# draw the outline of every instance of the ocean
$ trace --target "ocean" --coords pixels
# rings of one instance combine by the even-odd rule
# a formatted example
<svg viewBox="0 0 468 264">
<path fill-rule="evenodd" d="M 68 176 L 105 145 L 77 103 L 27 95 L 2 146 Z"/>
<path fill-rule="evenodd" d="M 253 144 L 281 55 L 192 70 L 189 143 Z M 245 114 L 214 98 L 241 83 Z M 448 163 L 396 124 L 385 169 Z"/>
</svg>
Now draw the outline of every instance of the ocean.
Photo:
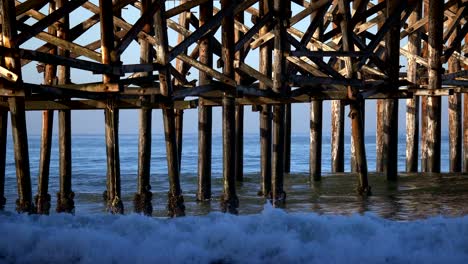
<svg viewBox="0 0 468 264">
<path fill-rule="evenodd" d="M 206 203 L 196 203 L 197 134 L 184 134 L 181 174 L 181 182 L 186 208 L 186 218 L 166 219 L 166 203 L 168 186 L 164 139 L 162 135 L 153 134 L 151 180 L 154 210 L 152 218 L 134 214 L 132 202 L 136 189 L 138 146 L 138 135 L 120 135 L 121 177 L 125 216 L 106 214 L 102 196 L 105 186 L 106 169 L 105 140 L 104 135 L 72 135 L 73 189 L 75 196 L 75 215 L 59 214 L 54 213 L 58 181 L 58 151 L 57 136 L 53 140 L 49 192 L 52 197 L 51 216 L 22 215 L 15 213 L 16 183 L 11 139 L 8 143 L 6 174 L 6 208 L 0 215 L 0 263 L 146 263 L 150 262 L 173 263 L 330 263 L 344 262 L 360 263 L 369 261 L 373 263 L 466 263 L 468 259 L 468 176 L 461 174 L 405 174 L 405 137 L 399 137 L 398 168 L 401 172 L 397 183 L 388 183 L 383 175 L 370 172 L 369 179 L 373 195 L 366 198 L 357 196 L 355 190 L 357 179 L 353 174 L 330 174 L 330 137 L 323 137 L 323 180 L 318 183 L 309 183 L 309 136 L 297 134 L 292 137 L 291 173 L 285 175 L 286 204 L 284 209 L 273 208 L 257 193 L 260 189 L 259 168 L 260 164 L 258 135 L 246 134 L 244 146 L 244 182 L 237 185 L 240 203 L 238 216 L 220 213 L 219 198 L 222 191 L 222 135 L 213 135 L 213 178 L 212 183 L 213 201 Z M 33 195 L 37 193 L 40 136 L 31 135 L 29 139 L 31 174 Z M 366 148 L 369 171 L 375 170 L 375 136 L 366 136 Z M 448 138 L 443 137 L 441 171 L 448 172 Z M 346 138 L 345 170 L 349 172 L 349 138 Z"/>
</svg>

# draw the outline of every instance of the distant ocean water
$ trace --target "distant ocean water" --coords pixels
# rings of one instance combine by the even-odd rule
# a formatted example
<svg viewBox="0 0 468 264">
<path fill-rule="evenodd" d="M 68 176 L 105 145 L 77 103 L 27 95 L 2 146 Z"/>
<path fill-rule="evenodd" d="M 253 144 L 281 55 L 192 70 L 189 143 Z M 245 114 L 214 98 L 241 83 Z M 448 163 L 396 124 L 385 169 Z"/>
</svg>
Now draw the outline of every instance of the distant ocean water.
<svg viewBox="0 0 468 264">
<path fill-rule="evenodd" d="M 293 135 L 291 173 L 285 176 L 285 189 L 288 195 L 285 209 L 274 209 L 256 194 L 259 189 L 259 135 L 246 135 L 244 161 L 245 181 L 237 186 L 240 201 L 239 216 L 219 214 L 219 197 L 222 191 L 222 147 L 221 136 L 213 135 L 213 200 L 209 203 L 195 202 L 197 162 L 197 134 L 185 134 L 184 138 L 181 182 L 188 216 L 180 219 L 166 219 L 167 172 L 164 141 L 162 135 L 153 135 L 151 181 L 153 194 L 154 219 L 132 214 L 132 202 L 136 187 L 138 148 L 138 135 L 120 135 L 122 194 L 127 216 L 112 216 L 105 213 L 102 196 L 105 186 L 106 164 L 104 135 L 73 135 L 73 190 L 75 194 L 76 216 L 55 214 L 55 194 L 58 190 L 58 148 L 56 135 L 53 142 L 49 192 L 52 196 L 51 216 L 28 216 L 15 214 L 16 182 L 11 141 L 8 142 L 6 174 L 6 210 L 0 214 L 0 263 L 146 263 L 150 262 L 173 263 L 265 263 L 277 262 L 300 263 L 370 262 L 375 263 L 466 263 L 468 259 L 468 206 L 468 176 L 461 174 L 426 175 L 401 173 L 398 183 L 388 183 L 383 175 L 371 173 L 369 179 L 374 195 L 364 199 L 355 194 L 356 178 L 350 174 L 330 174 L 330 137 L 323 138 L 323 180 L 319 183 L 308 182 L 309 158 L 309 135 Z M 31 173 L 34 195 L 37 191 L 40 136 L 29 136 Z M 369 171 L 375 170 L 375 136 L 366 136 L 366 148 Z M 405 171 L 405 137 L 399 137 L 398 170 Z M 443 137 L 442 154 L 442 171 L 448 171 L 448 139 Z M 349 137 L 345 149 L 345 170 L 349 172 Z"/>
</svg>

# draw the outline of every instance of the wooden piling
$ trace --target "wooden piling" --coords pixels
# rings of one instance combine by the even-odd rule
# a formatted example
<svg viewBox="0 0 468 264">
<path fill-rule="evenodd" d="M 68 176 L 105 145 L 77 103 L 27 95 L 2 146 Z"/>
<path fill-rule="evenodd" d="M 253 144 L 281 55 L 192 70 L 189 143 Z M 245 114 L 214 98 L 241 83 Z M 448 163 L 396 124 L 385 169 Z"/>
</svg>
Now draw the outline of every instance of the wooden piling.
<svg viewBox="0 0 468 264">
<path fill-rule="evenodd" d="M 427 108 L 428 96 L 421 96 L 421 140 L 421 172 L 427 172 L 427 149 L 428 149 L 426 136 L 427 138 L 427 119 L 426 117 L 428 113 Z M 422 57 L 427 60 L 428 58 L 428 41 L 424 41 L 422 47 Z M 429 9 L 429 1 L 423 1 L 423 15 L 426 19 L 428 17 Z M 428 85 L 428 79 L 422 79 L 422 85 Z M 426 22 L 425 29 L 428 33 L 428 25 Z"/>
<path fill-rule="evenodd" d="M 243 174 L 244 140 L 244 106 L 237 104 L 235 107 L 235 134 L 236 140 L 235 151 L 236 155 L 235 162 L 235 176 L 237 181 L 242 182 L 243 180 Z M 234 56 L 236 61 L 244 62 L 244 52 L 241 48 Z M 244 35 L 242 31 L 238 29 L 235 30 L 234 41 L 237 43 Z M 235 80 L 238 85 L 243 85 L 243 79 L 242 75 L 236 72 L 234 76 Z M 241 23 L 244 23 L 244 16 L 243 11 L 235 16 L 235 20 Z"/>
<path fill-rule="evenodd" d="M 60 110 L 58 115 L 59 119 L 59 159 L 59 191 L 57 194 L 57 204 L 56 211 L 59 213 L 63 212 L 70 213 L 74 213 L 74 194 L 72 190 L 72 163 L 71 140 L 71 114 L 70 110 Z M 58 65 L 57 69 L 58 85 L 65 85 L 71 83 L 70 76 L 70 68 L 67 66 Z M 69 16 L 66 15 L 59 21 L 63 24 L 57 32 L 59 38 L 67 40 L 69 33 Z M 69 57 L 71 52 L 58 47 L 58 55 L 65 57 Z M 69 0 L 57 0 L 56 3 L 57 8 L 63 7 Z"/>
<path fill-rule="evenodd" d="M 41 214 L 49 214 L 50 208 L 51 197 L 48 191 L 49 177 L 50 161 L 52 141 L 53 115 L 54 115 L 52 110 L 47 110 L 42 112 L 42 125 L 41 144 L 40 161 L 39 165 L 38 182 L 38 193 L 35 197 L 36 213 Z"/>
<path fill-rule="evenodd" d="M 183 123 L 184 109 L 175 109 L 175 120 L 176 140 L 178 157 L 178 167 L 180 172 L 182 160 L 183 138 Z M 186 18 L 189 13 L 183 12 L 179 15 L 179 25 L 184 28 L 188 30 L 189 28 L 189 20 Z M 180 60 L 176 60 L 176 70 L 181 73 L 183 73 L 185 68 L 184 62 Z M 178 43 L 183 42 L 184 38 L 183 34 L 178 34 Z M 181 0 L 180 3 L 181 5 L 187 2 L 186 0 Z M 182 53 L 186 54 L 187 50 Z"/>
<path fill-rule="evenodd" d="M 18 198 L 16 202 L 16 210 L 21 213 L 30 213 L 34 212 L 34 206 L 32 198 L 30 170 L 28 144 L 25 109 L 25 98 L 21 96 L 8 97 L 9 108 L 11 117 L 13 141 L 14 147 L 17 182 L 18 192 Z M 1 0 L 3 13 L 2 19 L 3 46 L 7 48 L 12 48 L 16 47 L 14 40 L 17 35 L 15 11 L 15 4 L 13 0 Z M 6 55 L 4 58 L 5 64 L 5 68 L 15 74 L 21 81 L 21 66 L 19 57 L 13 57 Z M 20 91 L 21 87 L 14 87 L 15 92 Z"/>
<path fill-rule="evenodd" d="M 221 199 L 221 207 L 223 212 L 236 213 L 239 203 L 236 192 L 235 179 L 235 162 L 236 152 L 235 119 L 235 98 L 229 92 L 225 92 L 223 96 L 222 103 L 223 143 L 223 193 Z M 222 46 L 221 59 L 223 63 L 223 74 L 230 78 L 234 78 L 234 69 L 233 65 L 234 55 L 234 40 L 232 36 L 234 35 L 234 20 L 232 14 L 224 16 L 221 23 L 222 27 L 222 35 L 221 33 Z M 229 8 L 232 3 L 232 0 L 221 0 L 221 8 Z"/>
<path fill-rule="evenodd" d="M 272 172 L 271 168 L 272 152 L 272 112 L 271 105 L 261 105 L 259 113 L 260 115 L 260 160 L 261 188 L 258 194 L 266 197 L 270 196 L 271 190 L 271 176 Z M 261 73 L 267 76 L 271 76 L 272 70 L 272 48 L 271 41 L 263 43 L 259 51 L 259 69 Z M 261 0 L 259 3 L 259 14 L 261 18 L 268 14 L 270 10 L 269 5 L 267 0 Z M 263 36 L 270 32 L 271 26 L 269 22 L 259 30 L 259 35 Z M 260 81 L 259 86 L 260 90 L 266 90 L 270 89 L 264 82 Z"/>
<path fill-rule="evenodd" d="M 449 172 L 461 172 L 462 170 L 462 110 L 462 98 L 461 93 L 456 93 L 448 97 L 449 132 L 450 163 Z M 454 73 L 460 71 L 461 69 L 460 63 L 458 59 L 452 56 L 448 61 L 448 73 Z M 454 30 L 451 37 L 449 39 L 448 45 L 450 46 L 453 42 L 460 28 L 459 24 Z M 459 3 L 456 3 L 448 9 L 455 14 L 457 13 L 459 7 Z"/>
<path fill-rule="evenodd" d="M 198 180 L 197 201 L 208 201 L 211 197 L 211 170 L 212 136 L 212 106 L 206 106 L 200 101 L 198 108 Z M 200 62 L 210 67 L 212 66 L 213 60 L 211 51 L 212 49 L 212 42 L 209 35 L 201 38 L 199 44 L 199 58 Z M 204 25 L 212 17 L 213 11 L 213 1 L 208 1 L 200 6 L 199 10 L 200 12 L 199 20 L 200 26 Z M 210 83 L 211 77 L 203 71 L 199 71 L 199 85 L 206 85 Z"/>
<path fill-rule="evenodd" d="M 414 97 L 406 100 L 406 172 L 418 172 L 418 157 L 419 135 L 419 108 L 420 110 L 419 101 L 419 96 L 412 96 Z M 418 65 L 414 58 L 408 58 L 407 65 L 407 78 L 409 82 L 413 83 L 412 88 L 416 88 L 418 80 Z M 421 38 L 420 33 L 416 31 L 408 37 L 408 51 L 412 54 L 420 56 L 421 52 Z M 417 1 L 416 6 L 412 12 L 408 20 L 409 25 L 415 23 L 421 19 L 422 11 L 422 5 L 421 1 Z"/>
<path fill-rule="evenodd" d="M 290 173 L 291 169 L 291 142 L 292 132 L 291 134 L 292 127 L 291 129 L 292 121 L 292 105 L 289 103 L 285 105 L 284 130 L 285 130 L 284 137 L 284 158 L 283 156 L 284 161 L 283 170 L 284 168 L 284 173 Z"/>
<path fill-rule="evenodd" d="M 121 200 L 120 171 L 119 140 L 118 141 L 118 134 L 119 110 L 117 106 L 117 101 L 111 94 L 106 103 L 105 116 L 106 152 L 107 154 L 107 210 L 112 213 L 117 214 L 122 214 L 124 210 L 123 204 Z M 103 64 L 114 65 L 118 62 L 118 58 L 114 48 L 114 30 L 113 17 L 112 0 L 99 0 L 100 17 L 101 25 L 101 44 L 102 62 Z M 119 78 L 111 74 L 103 74 L 103 83 L 111 83 L 117 80 Z"/>
<path fill-rule="evenodd" d="M 319 181 L 321 180 L 322 168 L 322 134 L 323 124 L 322 120 L 323 116 L 323 102 L 320 100 L 311 100 L 310 107 L 310 158 L 309 162 L 310 168 L 310 182 Z M 323 32 L 323 24 L 322 22 L 314 33 L 314 37 L 322 42 Z M 313 12 L 311 15 L 311 24 L 313 20 L 317 15 L 317 12 Z M 318 2 L 316 1 L 312 1 L 311 3 Z M 318 50 L 315 47 L 314 50 Z"/>
<path fill-rule="evenodd" d="M 376 102 L 376 172 L 384 173 L 384 128 L 385 130 L 384 124 L 384 120 L 383 120 L 385 113 L 384 100 L 379 98 Z M 379 30 L 383 24 L 383 22 L 377 24 Z M 388 0 L 378 0 L 378 3 L 382 3 Z M 389 10 L 384 10 L 385 13 Z"/>
<path fill-rule="evenodd" d="M 5 184 L 6 162 L 6 155 L 7 139 L 8 117 L 8 111 L 0 108 L 0 210 L 3 210 L 6 203 L 5 192 Z M 0 45 L 4 46 L 3 45 L 3 37 L 0 33 Z M 0 102 L 6 102 L 6 98 L 0 96 Z M 3 60 L 0 60 L 0 66 L 4 66 Z M 3 80 L 0 79 L 0 85 L 2 85 Z"/>
<path fill-rule="evenodd" d="M 463 94 L 463 172 L 468 172 L 468 93 Z M 468 43 L 468 36 L 465 36 L 465 43 Z M 465 64 L 465 70 L 468 70 L 468 65 Z"/>
<path fill-rule="evenodd" d="M 42 126 L 40 156 L 38 179 L 38 193 L 35 197 L 36 213 L 41 214 L 49 214 L 51 203 L 51 197 L 48 191 L 49 178 L 50 160 L 52 141 L 53 118 L 54 114 L 52 110 L 45 110 L 42 114 Z M 46 64 L 44 74 L 44 84 L 49 85 L 54 85 L 57 79 L 56 72 L 57 68 L 56 65 L 50 64 Z M 49 1 L 49 14 L 55 11 L 56 5 L 54 1 Z M 48 33 L 52 35 L 57 35 L 57 30 L 53 27 L 48 27 Z M 57 55 L 57 48 L 53 48 L 48 52 L 53 55 Z"/>
<path fill-rule="evenodd" d="M 174 109 L 172 104 L 170 102 L 163 110 L 163 118 L 166 146 L 166 153 L 168 172 L 169 182 L 168 203 L 167 207 L 169 216 L 174 217 L 185 216 L 185 211 L 184 200 L 180 184 L 179 156 L 177 147 Z M 168 43 L 167 26 L 165 14 L 165 0 L 162 0 L 159 9 L 155 15 L 155 38 L 158 42 L 156 52 L 156 62 L 163 66 L 159 72 L 160 90 L 162 95 L 166 97 L 172 96 L 173 91 L 171 79 L 170 70 Z"/>
<path fill-rule="evenodd" d="M 384 107 L 382 125 L 383 125 L 382 160 L 382 169 L 388 180 L 393 181 L 397 180 L 398 166 L 398 99 L 384 99 L 382 108 Z M 388 67 L 387 74 L 393 90 L 398 90 L 399 70 L 400 28 L 399 24 L 394 24 L 386 35 L 385 41 L 386 45 L 385 61 L 387 62 Z M 386 14 L 387 18 L 395 14 L 396 13 L 402 1 L 393 1 L 387 0 Z"/>
<path fill-rule="evenodd" d="M 8 111 L 0 110 L 0 210 L 3 210 L 6 203 L 5 192 L 5 182 L 6 162 L 6 153 L 7 141 Z M 4 99 L 0 97 L 0 102 L 4 102 Z"/>
<path fill-rule="evenodd" d="M 364 131 L 361 108 L 362 103 L 359 94 L 359 90 L 353 87 L 349 86 L 347 87 L 348 93 L 348 97 L 350 101 L 350 116 L 352 124 L 352 135 L 355 145 L 355 155 L 356 167 L 359 179 L 357 190 L 360 195 L 371 195 L 370 187 L 368 183 L 367 172 L 367 164 L 364 137 Z M 346 0 L 339 0 L 338 6 L 341 16 L 340 26 L 342 34 L 343 51 L 354 51 L 354 46 L 351 38 L 352 30 L 350 23 L 350 17 L 349 2 Z M 345 60 L 346 78 L 353 78 L 357 75 L 353 68 L 352 58 L 346 56 Z"/>
<path fill-rule="evenodd" d="M 331 132 L 331 153 L 332 157 L 331 162 L 331 172 L 334 173 L 340 172 L 344 172 L 344 103 L 339 100 L 331 100 L 331 123 L 332 127 Z"/>
<path fill-rule="evenodd" d="M 148 107 L 145 107 L 140 110 L 139 115 L 140 124 L 139 129 L 138 162 L 137 192 L 134 197 L 134 209 L 136 213 L 141 213 L 148 216 L 151 216 L 153 211 L 151 186 L 150 182 L 151 168 L 151 157 L 152 135 L 152 109 Z M 140 38 L 139 42 L 140 46 L 140 63 L 145 64 L 152 63 L 154 54 L 152 45 L 146 40 Z M 150 35 L 154 35 L 153 19 L 150 16 L 143 27 L 144 32 Z M 141 0 L 141 14 L 144 14 L 150 7 L 152 0 Z M 141 98 L 142 102 L 146 102 L 151 101 L 151 97 L 147 96 Z M 153 72 L 146 72 L 141 75 L 144 76 L 151 76 Z"/>
<path fill-rule="evenodd" d="M 310 107 L 310 182 L 317 181 L 321 181 L 322 165 L 321 167 L 322 159 L 322 126 L 323 106 L 322 101 L 318 100 L 312 100 Z"/>
<path fill-rule="evenodd" d="M 284 166 L 285 126 L 284 118 L 285 112 L 285 105 L 274 105 L 273 108 L 272 142 L 273 140 L 272 155 L 272 193 L 271 198 L 274 206 L 283 206 L 286 198 L 286 194 L 283 189 L 284 179 Z M 273 91 L 277 93 L 284 94 L 286 91 L 286 84 L 283 78 L 283 73 L 286 72 L 286 63 L 284 58 L 284 54 L 287 50 L 287 41 L 285 24 L 287 14 L 289 11 L 284 1 L 275 0 L 273 5 L 274 9 L 274 13 L 277 19 L 273 29 L 274 39 L 273 61 L 272 70 Z"/>
<path fill-rule="evenodd" d="M 442 65 L 441 63 L 442 47 L 443 31 L 444 7 L 443 1 L 429 0 L 428 34 L 429 41 L 428 42 L 428 74 L 429 76 L 428 89 L 438 89 L 441 87 L 442 75 Z M 427 156 L 427 172 L 440 172 L 441 128 L 441 97 L 430 96 L 428 97 L 427 118 L 427 124 L 428 128 L 426 132 Z"/>
</svg>

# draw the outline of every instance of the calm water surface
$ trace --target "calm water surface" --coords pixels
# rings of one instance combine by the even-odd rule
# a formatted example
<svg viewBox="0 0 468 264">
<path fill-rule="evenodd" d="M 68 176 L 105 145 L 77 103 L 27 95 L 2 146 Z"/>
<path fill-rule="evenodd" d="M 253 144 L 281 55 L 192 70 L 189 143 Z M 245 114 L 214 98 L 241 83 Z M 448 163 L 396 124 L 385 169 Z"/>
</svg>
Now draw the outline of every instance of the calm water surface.
<svg viewBox="0 0 468 264">
<path fill-rule="evenodd" d="M 468 176 L 459 174 L 430 175 L 401 173 L 398 183 L 388 183 L 383 175 L 371 173 L 369 180 L 372 187 L 373 195 L 364 199 L 355 194 L 356 178 L 353 174 L 330 174 L 330 139 L 325 136 L 323 148 L 323 165 L 324 176 L 322 182 L 310 184 L 308 177 L 309 162 L 309 139 L 307 135 L 294 135 L 292 139 L 292 173 L 285 176 L 285 190 L 287 194 L 286 212 L 315 212 L 321 214 L 346 214 L 372 212 L 389 219 L 402 220 L 418 219 L 436 215 L 453 216 L 460 216 L 468 214 L 466 203 L 468 199 Z M 105 186 L 106 164 L 104 135 L 73 135 L 73 189 L 75 193 L 76 214 L 103 213 L 102 193 Z M 197 134 L 184 135 L 184 145 L 182 161 L 182 187 L 186 204 L 186 214 L 191 215 L 204 215 L 211 211 L 219 211 L 219 197 L 222 191 L 222 146 L 221 137 L 215 135 L 213 139 L 213 200 L 209 203 L 199 203 L 195 202 L 197 161 Z M 262 212 L 266 200 L 256 195 L 260 188 L 259 169 L 259 135 L 246 135 L 244 161 L 245 182 L 237 184 L 240 201 L 239 214 L 256 214 Z M 138 151 L 138 135 L 120 135 L 122 194 L 126 212 L 133 212 L 132 202 L 136 187 L 136 182 Z M 154 216 L 166 216 L 167 172 L 164 141 L 161 135 L 154 135 L 152 150 L 152 183 Z M 6 174 L 6 184 L 7 210 L 14 211 L 14 202 L 16 198 L 16 183 L 11 140 L 8 145 Z M 33 180 L 33 194 L 37 192 L 37 180 L 40 136 L 30 136 L 31 173 Z M 54 135 L 49 193 L 54 194 L 58 191 L 58 154 L 57 139 Z M 365 138 L 369 171 L 375 170 L 375 137 L 371 136 Z M 405 171 L 405 138 L 400 137 L 398 171 Z M 442 171 L 448 171 L 448 139 L 444 138 L 442 149 Z M 349 138 L 346 143 L 345 170 L 349 172 Z M 52 207 L 55 208 L 55 199 L 53 195 Z"/>
</svg>

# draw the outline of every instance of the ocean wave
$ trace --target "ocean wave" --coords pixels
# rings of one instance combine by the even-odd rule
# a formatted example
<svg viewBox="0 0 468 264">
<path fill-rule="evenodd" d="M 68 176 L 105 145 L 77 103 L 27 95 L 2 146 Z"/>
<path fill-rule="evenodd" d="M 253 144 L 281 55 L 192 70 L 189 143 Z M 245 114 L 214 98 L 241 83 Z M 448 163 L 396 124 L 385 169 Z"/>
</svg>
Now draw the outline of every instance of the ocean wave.
<svg viewBox="0 0 468 264">
<path fill-rule="evenodd" d="M 176 219 L 150 218 L 134 214 L 122 216 L 108 215 L 98 215 L 74 216 L 63 214 L 57 214 L 50 216 L 31 216 L 2 212 L 0 218 L 0 263 L 183 263 L 384 263 L 465 263 L 468 259 L 468 217 L 448 218 L 440 217 L 404 222 L 387 220 L 371 214 L 346 216 L 328 216 L 311 213 L 287 213 L 267 205 L 261 214 L 236 216 L 218 213 L 212 213 L 206 216 L 188 217 Z"/>
</svg>

